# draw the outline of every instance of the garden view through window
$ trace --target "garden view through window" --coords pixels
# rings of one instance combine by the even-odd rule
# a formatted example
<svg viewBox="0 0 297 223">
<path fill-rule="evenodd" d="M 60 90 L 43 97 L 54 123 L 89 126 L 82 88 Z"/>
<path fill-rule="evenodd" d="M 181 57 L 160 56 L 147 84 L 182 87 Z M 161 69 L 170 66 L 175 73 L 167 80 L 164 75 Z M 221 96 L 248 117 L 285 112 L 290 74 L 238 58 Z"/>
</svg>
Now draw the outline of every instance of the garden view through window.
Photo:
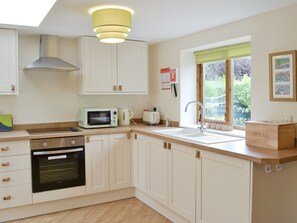
<svg viewBox="0 0 297 223">
<path fill-rule="evenodd" d="M 244 126 L 245 122 L 251 119 L 251 56 L 251 47 L 250 42 L 217 48 L 195 52 L 197 67 L 197 100 L 203 103 L 205 111 L 205 121 L 208 122 L 223 123 L 232 126 Z M 198 113 L 198 117 L 201 118 L 201 114 Z"/>
<path fill-rule="evenodd" d="M 246 57 L 236 58 L 231 60 L 231 90 L 232 105 L 233 115 L 232 113 L 233 121 L 233 125 L 243 126 L 244 122 L 251 119 L 251 109 L 250 111 L 251 103 L 251 60 L 250 56 Z M 205 117 L 207 119 L 214 120 L 225 121 L 226 105 L 226 61 L 215 61 L 203 64 L 204 78 L 204 95 Z"/>
</svg>

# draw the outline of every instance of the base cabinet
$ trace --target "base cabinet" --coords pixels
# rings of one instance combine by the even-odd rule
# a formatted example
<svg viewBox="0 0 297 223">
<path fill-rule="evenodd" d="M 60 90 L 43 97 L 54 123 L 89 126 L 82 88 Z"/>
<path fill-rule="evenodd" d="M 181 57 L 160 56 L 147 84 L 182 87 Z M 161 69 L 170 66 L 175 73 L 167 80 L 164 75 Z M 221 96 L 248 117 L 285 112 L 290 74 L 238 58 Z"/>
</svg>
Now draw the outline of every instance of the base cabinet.
<svg viewBox="0 0 297 223">
<path fill-rule="evenodd" d="M 32 204 L 32 194 L 31 171 L 30 144 L 30 140 L 19 140 L 21 141 L 16 141 L 0 142 L 0 209 L 9 208 L 24 205 Z"/>
<path fill-rule="evenodd" d="M 185 218 L 191 222 L 195 222 L 195 196 L 196 192 L 195 183 L 195 165 L 196 157 L 195 159 L 196 150 L 192 148 L 173 143 L 172 143 L 171 147 L 171 151 L 169 151 L 169 207 L 174 211 Z"/>
<path fill-rule="evenodd" d="M 161 140 L 150 137 L 148 137 L 148 174 L 148 190 L 147 192 L 149 196 L 166 206 L 168 205 L 168 153 L 167 149 L 163 147 L 163 141 Z"/>
<path fill-rule="evenodd" d="M 102 192 L 109 190 L 109 171 L 108 152 L 109 148 L 108 147 L 108 135 L 96 135 L 92 136 L 87 136 L 86 139 L 85 149 L 86 169 L 86 193 L 88 194 Z"/>
<path fill-rule="evenodd" d="M 137 168 L 141 162 L 146 160 L 147 166 L 139 169 L 142 173 L 147 174 L 147 189 L 146 194 L 151 198 L 167 207 L 175 213 L 181 216 L 189 222 L 206 223 L 251 223 L 250 198 L 251 200 L 251 162 L 210 152 L 197 150 L 193 148 L 151 137 L 145 137 L 137 134 L 137 138 L 134 143 L 135 171 L 135 187 L 143 192 L 145 180 L 140 181 L 139 172 Z"/>
<path fill-rule="evenodd" d="M 126 134 L 111 134 L 113 135 L 109 135 L 109 160 L 110 186 L 110 190 L 120 189 L 125 188 L 131 187 L 131 154 L 130 137 Z"/>
<path fill-rule="evenodd" d="M 128 134 L 112 134 L 108 135 L 94 135 L 86 137 L 85 153 L 86 161 L 86 193 L 88 194 L 101 192 L 118 189 L 126 188 L 131 187 L 131 155 L 130 140 Z"/>
<path fill-rule="evenodd" d="M 201 172 L 197 172 L 197 178 L 201 179 L 201 183 L 198 183 L 196 189 L 197 193 L 202 192 L 197 199 L 197 222 L 202 223 L 251 223 L 250 202 L 251 193 L 250 176 L 250 161 L 243 160 L 227 156 L 204 151 L 201 151 L 201 155 L 198 166 L 201 164 Z"/>
<path fill-rule="evenodd" d="M 191 222 L 195 222 L 195 174 L 195 158 L 196 150 L 192 148 L 151 137 L 146 137 L 138 134 L 134 142 L 134 157 L 135 169 L 134 171 L 135 187 L 149 196 L 149 197 L 170 209 L 187 221 Z M 148 178 L 143 177 L 141 173 L 142 173 Z"/>
<path fill-rule="evenodd" d="M 147 141 L 147 137 L 143 135 L 138 134 L 134 134 L 133 139 L 133 148 L 134 154 L 133 154 L 134 174 L 134 186 L 141 191 L 145 193 L 147 192 L 147 162 L 148 156 Z"/>
</svg>

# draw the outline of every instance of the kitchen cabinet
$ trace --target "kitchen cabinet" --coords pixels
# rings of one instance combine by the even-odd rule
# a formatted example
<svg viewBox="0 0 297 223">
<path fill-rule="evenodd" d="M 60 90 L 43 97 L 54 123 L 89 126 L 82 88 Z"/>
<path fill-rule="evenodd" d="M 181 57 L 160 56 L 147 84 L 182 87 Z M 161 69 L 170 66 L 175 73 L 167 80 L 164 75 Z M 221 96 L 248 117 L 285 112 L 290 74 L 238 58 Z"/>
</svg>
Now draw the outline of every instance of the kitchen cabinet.
<svg viewBox="0 0 297 223">
<path fill-rule="evenodd" d="M 106 44 L 102 43 L 95 37 L 81 36 L 78 41 L 78 45 L 80 70 L 82 77 L 81 94 L 147 94 L 148 88 L 148 51 L 146 42 L 134 41 L 128 40 L 120 44 Z"/>
<path fill-rule="evenodd" d="M 109 151 L 108 142 L 108 135 L 95 135 L 91 136 L 87 136 L 86 139 L 85 149 L 86 179 L 86 193 L 88 194 L 102 192 L 109 190 L 109 170 L 108 149 Z"/>
<path fill-rule="evenodd" d="M 23 140 L 19 141 L 0 142 L 0 164 L 1 162 L 0 171 L 0 209 L 14 207 L 22 205 L 32 204 L 32 194 L 31 173 L 30 150 L 30 144 L 29 140 Z"/>
<path fill-rule="evenodd" d="M 147 192 L 150 197 L 156 200 L 166 206 L 168 206 L 168 152 L 162 140 L 150 137 L 148 137 L 148 174 L 148 190 Z"/>
<path fill-rule="evenodd" d="M 0 94 L 5 95 L 16 95 L 18 92 L 18 40 L 17 31 L 13 30 L 5 29 L 0 29 L 0 50 L 1 48 L 0 55 Z"/>
<path fill-rule="evenodd" d="M 148 93 L 148 48 L 146 42 L 134 41 L 125 41 L 124 43 L 118 44 L 117 48 L 118 58 L 117 56 L 118 62 L 118 92 L 125 93 L 137 94 L 144 93 Z"/>
<path fill-rule="evenodd" d="M 127 134 L 125 133 L 121 134 L 110 134 L 109 137 L 109 170 L 110 186 L 110 190 L 120 189 L 125 188 L 131 187 L 131 155 L 130 136 L 129 138 L 130 133 Z"/>
<path fill-rule="evenodd" d="M 205 151 L 201 151 L 200 159 L 197 161 L 199 166 L 201 162 L 201 171 L 197 171 L 197 178 L 201 179 L 201 183 L 197 183 L 196 191 L 198 194 L 196 203 L 197 203 L 197 222 L 206 223 L 250 223 L 250 203 L 251 189 L 250 178 L 251 180 L 250 171 L 250 161 L 243 160 Z"/>
<path fill-rule="evenodd" d="M 169 149 L 169 206 L 171 209 L 191 222 L 195 222 L 195 197 L 196 173 L 195 169 L 196 155 L 196 150 L 193 148 L 173 143 L 167 143 L 167 149 Z"/>
<path fill-rule="evenodd" d="M 86 137 L 85 151 L 86 167 L 86 193 L 88 194 L 101 192 L 124 188 L 131 187 L 131 155 L 130 140 L 128 134 L 106 134 L 104 135 L 94 135 Z"/>
<path fill-rule="evenodd" d="M 148 156 L 147 141 L 147 137 L 143 135 L 135 133 L 133 139 L 134 163 L 134 186 L 141 191 L 145 193 L 147 192 L 147 162 Z"/>
<path fill-rule="evenodd" d="M 168 207 L 176 213 L 185 218 L 191 222 L 195 222 L 195 186 L 196 182 L 195 169 L 196 150 L 192 148 L 158 139 L 150 137 L 148 137 L 148 195 L 159 202 Z"/>
</svg>

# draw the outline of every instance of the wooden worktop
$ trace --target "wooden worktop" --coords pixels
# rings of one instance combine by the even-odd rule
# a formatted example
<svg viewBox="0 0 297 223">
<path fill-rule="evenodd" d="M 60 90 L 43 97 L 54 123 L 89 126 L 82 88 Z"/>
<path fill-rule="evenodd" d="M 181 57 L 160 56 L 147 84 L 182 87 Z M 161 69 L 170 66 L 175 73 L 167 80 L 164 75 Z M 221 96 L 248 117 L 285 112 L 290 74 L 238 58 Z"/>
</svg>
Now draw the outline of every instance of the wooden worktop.
<svg viewBox="0 0 297 223">
<path fill-rule="evenodd" d="M 131 133 L 132 132 L 142 134 L 149 136 L 156 137 L 169 142 L 181 144 L 199 149 L 217 153 L 229 156 L 251 161 L 256 163 L 265 164 L 280 164 L 289 162 L 293 161 L 297 161 L 297 148 L 278 150 L 262 148 L 251 146 L 246 145 L 244 139 L 237 141 L 220 143 L 210 144 L 199 144 L 188 140 L 182 139 L 178 139 L 174 137 L 162 135 L 151 131 L 153 130 L 169 128 L 171 127 L 157 126 L 150 126 L 140 124 L 136 125 L 126 126 L 121 126 L 114 128 L 88 129 L 80 129 L 80 132 L 63 133 L 43 134 L 33 135 L 29 135 L 27 131 L 23 130 L 17 130 L 9 132 L 0 132 L 0 142 L 8 141 L 21 140 L 26 140 L 42 138 L 53 138 L 57 137 L 78 136 L 82 136 L 102 134 Z"/>
</svg>

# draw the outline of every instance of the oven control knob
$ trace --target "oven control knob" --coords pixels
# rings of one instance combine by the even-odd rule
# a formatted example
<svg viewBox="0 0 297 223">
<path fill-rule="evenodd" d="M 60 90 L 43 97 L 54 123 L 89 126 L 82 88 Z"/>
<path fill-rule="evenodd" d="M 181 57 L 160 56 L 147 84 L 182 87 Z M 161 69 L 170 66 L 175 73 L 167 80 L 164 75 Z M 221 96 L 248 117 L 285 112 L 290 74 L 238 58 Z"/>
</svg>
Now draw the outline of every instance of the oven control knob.
<svg viewBox="0 0 297 223">
<path fill-rule="evenodd" d="M 43 147 L 47 147 L 48 145 L 45 141 L 43 144 Z"/>
<path fill-rule="evenodd" d="M 71 140 L 70 143 L 72 145 L 73 145 L 77 142 L 75 140 Z"/>
</svg>

